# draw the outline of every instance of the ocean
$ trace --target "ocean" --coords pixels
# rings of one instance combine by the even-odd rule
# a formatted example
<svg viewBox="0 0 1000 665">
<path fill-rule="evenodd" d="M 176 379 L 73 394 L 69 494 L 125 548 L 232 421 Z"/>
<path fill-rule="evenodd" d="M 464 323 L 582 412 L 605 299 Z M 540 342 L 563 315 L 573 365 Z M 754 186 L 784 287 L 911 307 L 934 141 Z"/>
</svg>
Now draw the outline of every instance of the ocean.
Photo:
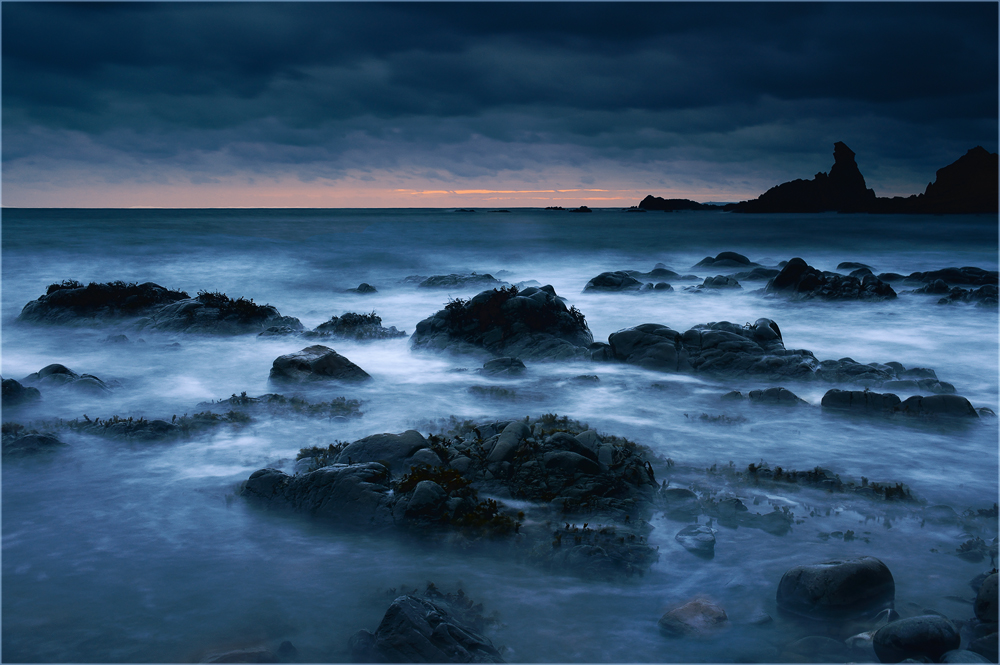
<svg viewBox="0 0 1000 665">
<path fill-rule="evenodd" d="M 348 638 L 360 629 L 374 630 L 396 592 L 433 582 L 441 590 L 462 590 L 500 620 L 488 635 L 510 662 L 770 662 L 792 641 L 820 630 L 778 616 L 774 593 L 783 572 L 796 565 L 847 556 L 875 555 L 888 565 L 896 581 L 896 607 L 903 616 L 936 611 L 958 620 L 973 617 L 971 580 L 992 565 L 956 556 L 964 541 L 997 536 L 995 516 L 985 532 L 970 533 L 961 522 L 932 523 L 923 509 L 944 504 L 958 513 L 992 508 L 998 496 L 998 420 L 986 417 L 967 424 L 832 414 L 819 407 L 830 383 L 781 383 L 809 404 L 792 408 L 724 402 L 722 395 L 776 384 L 653 372 L 630 365 L 582 362 L 529 363 L 524 377 L 502 381 L 510 395 L 491 398 L 469 388 L 498 383 L 475 373 L 482 361 L 411 351 L 408 339 L 328 344 L 374 377 L 362 386 L 335 385 L 308 393 L 306 397 L 360 399 L 363 416 L 344 420 L 277 416 L 171 443 L 121 442 L 58 430 L 67 446 L 56 454 L 2 461 L 2 658 L 8 662 L 193 662 L 209 653 L 290 640 L 304 662 L 349 661 Z M 768 267 L 797 256 L 825 271 L 847 260 L 902 274 L 954 266 L 999 267 L 996 216 L 742 215 L 721 212 L 633 213 L 603 208 L 587 214 L 535 209 L 469 213 L 445 209 L 285 210 L 2 210 L 2 376 L 18 380 L 54 362 L 118 385 L 108 396 L 49 395 L 21 424 L 101 417 L 169 418 L 204 410 L 199 404 L 240 394 L 279 392 L 267 382 L 273 359 L 312 344 L 296 337 L 217 337 L 100 328 L 29 325 L 16 321 L 21 309 L 54 282 L 151 282 L 193 294 L 205 289 L 270 304 L 310 328 L 346 312 L 377 312 L 384 324 L 408 332 L 452 299 L 474 296 L 480 288 L 422 289 L 406 277 L 477 272 L 508 282 L 548 285 L 585 315 L 596 342 L 638 323 L 660 323 L 682 332 L 698 324 L 721 321 L 743 324 L 765 316 L 779 323 L 786 348 L 808 349 L 818 357 L 931 368 L 974 405 L 1000 412 L 997 309 L 937 304 L 938 296 L 905 293 L 885 302 L 793 302 L 757 294 L 764 281 L 710 294 L 683 289 L 701 281 L 673 281 L 672 293 L 582 293 L 586 281 L 607 270 L 651 270 L 657 262 L 700 279 L 718 272 L 691 268 L 706 256 L 732 250 Z M 441 430 L 451 419 L 508 420 L 551 413 L 587 422 L 593 429 L 629 438 L 675 464 L 671 486 L 725 484 L 711 469 L 762 463 L 803 470 L 821 466 L 843 477 L 904 483 L 920 502 L 900 504 L 796 488 L 784 492 L 732 489 L 748 504 L 755 498 L 787 506 L 797 518 L 790 533 L 779 536 L 756 529 L 718 527 L 715 559 L 692 557 L 673 537 L 684 525 L 657 514 L 649 538 L 660 558 L 645 575 L 622 580 L 592 580 L 482 551 L 468 552 L 384 533 L 358 533 L 244 504 L 237 485 L 259 468 L 293 469 L 298 450 L 388 432 Z M 700 595 L 724 606 L 731 621 L 725 639 L 668 639 L 656 629 L 662 613 Z M 347 292 L 364 281 L 378 290 L 366 295 Z M 761 610 L 775 619 L 764 626 L 750 621 Z M 130 343 L 104 341 L 123 332 Z"/>
</svg>

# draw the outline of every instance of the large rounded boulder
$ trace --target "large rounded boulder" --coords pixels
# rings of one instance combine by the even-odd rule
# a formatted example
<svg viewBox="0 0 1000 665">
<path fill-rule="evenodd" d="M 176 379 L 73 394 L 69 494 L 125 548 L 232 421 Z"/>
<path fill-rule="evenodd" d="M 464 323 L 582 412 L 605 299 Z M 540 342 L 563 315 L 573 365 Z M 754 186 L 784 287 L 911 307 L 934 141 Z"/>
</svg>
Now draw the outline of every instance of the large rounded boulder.
<svg viewBox="0 0 1000 665">
<path fill-rule="evenodd" d="M 275 383 L 305 383 L 332 380 L 355 382 L 365 381 L 371 378 L 365 371 L 331 348 L 321 345 L 314 345 L 297 352 L 281 356 L 274 360 L 269 379 Z"/>
<path fill-rule="evenodd" d="M 796 566 L 785 573 L 779 582 L 776 599 L 779 609 L 797 615 L 815 619 L 843 619 L 873 614 L 883 609 L 893 607 L 895 588 L 893 577 L 887 566 L 877 558 L 866 556 L 860 558 L 832 560 L 814 564 Z"/>
<path fill-rule="evenodd" d="M 938 662 L 945 653 L 959 648 L 961 640 L 957 626 L 945 617 L 937 615 L 925 615 L 903 619 L 887 624 L 877 631 L 873 638 L 873 647 L 880 661 L 884 663 L 897 663 L 907 659 L 929 659 L 933 662 Z"/>
</svg>

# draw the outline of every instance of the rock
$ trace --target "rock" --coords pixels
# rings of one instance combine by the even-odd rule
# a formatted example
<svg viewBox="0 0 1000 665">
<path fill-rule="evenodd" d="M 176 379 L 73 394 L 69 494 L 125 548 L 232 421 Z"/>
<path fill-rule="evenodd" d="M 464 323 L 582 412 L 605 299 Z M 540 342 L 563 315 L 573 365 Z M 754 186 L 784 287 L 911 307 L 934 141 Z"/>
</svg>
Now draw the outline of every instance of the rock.
<svg viewBox="0 0 1000 665">
<path fill-rule="evenodd" d="M 303 383 L 333 380 L 353 382 L 367 381 L 372 377 L 345 357 L 328 347 L 320 345 L 313 345 L 298 352 L 281 356 L 274 360 L 269 379 L 276 383 Z"/>
<path fill-rule="evenodd" d="M 300 331 L 303 327 L 298 318 L 283 316 L 272 305 L 258 305 L 241 297 L 232 300 L 225 293 L 201 291 L 197 297 L 178 300 L 154 310 L 136 324 L 139 329 L 151 329 L 163 331 L 221 335 L 235 335 L 261 332 L 269 328 L 287 326 Z"/>
<path fill-rule="evenodd" d="M 926 615 L 902 619 L 889 623 L 877 631 L 873 638 L 874 651 L 882 663 L 897 663 L 907 658 L 928 658 L 937 663 L 946 652 L 960 648 L 960 636 L 957 627 L 947 618 L 937 615 Z"/>
<path fill-rule="evenodd" d="M 499 357 L 516 357 L 525 360 L 545 359 L 549 360 L 590 359 L 593 338 L 583 315 L 574 307 L 568 309 L 550 285 L 539 288 L 531 287 L 520 291 L 515 287 L 485 291 L 467 301 L 454 300 L 445 309 L 418 323 L 410 347 L 421 350 L 446 350 L 461 353 L 487 354 Z"/>
<path fill-rule="evenodd" d="M 382 324 L 382 319 L 373 312 L 369 314 L 359 314 L 350 312 L 338 317 L 334 316 L 330 320 L 319 325 L 312 331 L 313 335 L 304 336 L 329 337 L 362 341 L 386 339 L 405 337 L 407 333 L 397 330 L 394 326 L 386 329 Z"/>
<path fill-rule="evenodd" d="M 728 210 L 746 213 L 810 213 L 830 211 L 845 212 L 865 212 L 874 206 L 876 197 L 873 190 L 868 188 L 855 160 L 855 153 L 842 142 L 838 142 L 833 145 L 835 162 L 828 175 L 824 172 L 817 173 L 813 180 L 796 180 L 778 185 L 770 189 L 758 198 L 724 207 Z"/>
<path fill-rule="evenodd" d="M 15 457 L 28 456 L 60 449 L 66 445 L 51 433 L 42 433 L 32 430 L 26 431 L 18 425 L 11 431 L 10 425 L 5 422 L 2 438 L 2 457 Z"/>
<path fill-rule="evenodd" d="M 741 268 L 758 267 L 761 265 L 750 261 L 745 255 L 729 251 L 720 252 L 716 257 L 707 257 L 696 264 L 692 266 L 692 270 L 707 268 L 709 269 L 732 268 Z"/>
<path fill-rule="evenodd" d="M 964 286 L 983 286 L 988 285 L 997 286 L 1000 282 L 1000 277 L 998 271 L 990 271 L 976 267 L 967 266 L 962 268 L 950 267 L 932 271 L 920 272 L 915 272 L 903 278 L 904 283 L 910 284 L 917 283 L 932 284 L 940 281 L 949 286 L 959 285 Z"/>
<path fill-rule="evenodd" d="M 278 663 L 282 661 L 277 655 L 265 647 L 254 647 L 252 648 L 240 649 L 219 653 L 209 654 L 199 662 L 206 663 Z"/>
<path fill-rule="evenodd" d="M 682 519 L 689 520 L 702 513 L 702 507 L 697 495 L 690 490 L 682 488 L 665 488 L 660 490 L 660 496 L 664 504 L 668 516 Z"/>
<path fill-rule="evenodd" d="M 675 535 L 675 539 L 686 549 L 697 556 L 708 559 L 713 558 L 715 553 L 714 549 L 716 541 L 715 532 L 712 528 L 704 525 L 689 525 L 680 531 Z"/>
<path fill-rule="evenodd" d="M 520 359 L 516 358 L 505 357 L 503 358 L 497 358 L 486 362 L 480 371 L 483 375 L 498 376 L 521 376 L 526 370 L 526 366 Z"/>
<path fill-rule="evenodd" d="M 958 287 L 954 287 L 950 289 L 945 297 L 938 300 L 938 304 L 971 303 L 975 303 L 976 307 L 997 307 L 998 303 L 998 294 L 1000 291 L 996 285 L 988 284 L 976 289 L 969 290 Z M 943 283 L 940 280 L 934 283 L 935 285 Z M 921 288 L 914 292 L 922 292 Z"/>
<path fill-rule="evenodd" d="M 444 504 L 449 496 L 442 487 L 435 482 L 428 480 L 418 482 L 405 508 L 405 516 L 411 519 L 425 517 L 438 517 Z"/>
<path fill-rule="evenodd" d="M 25 404 L 36 402 L 41 399 L 41 394 L 39 390 L 33 387 L 26 387 L 16 380 L 10 379 L 2 379 L 2 408 L 8 409 Z"/>
<path fill-rule="evenodd" d="M 375 632 L 361 631 L 351 638 L 352 657 L 355 662 L 417 663 L 504 663 L 499 652 L 488 638 L 484 637 L 470 625 L 458 618 L 447 604 L 411 595 L 395 598 Z"/>
<path fill-rule="evenodd" d="M 867 270 L 871 273 L 874 273 L 874 268 L 866 264 L 861 263 L 857 262 L 842 262 L 837 265 L 837 270 L 856 270 L 863 269 Z"/>
<path fill-rule="evenodd" d="M 333 464 L 302 475 L 290 476 L 276 469 L 261 469 L 253 473 L 240 489 L 240 494 L 251 502 L 268 507 L 288 509 L 353 527 L 383 527 L 392 525 L 389 488 L 390 472 L 386 465 L 375 462 L 354 464 Z"/>
<path fill-rule="evenodd" d="M 569 212 L 580 213 L 589 213 L 593 211 L 589 208 L 590 207 L 583 205 L 585 206 L 579 206 L 581 207 L 575 209 L 569 210 Z"/>
<path fill-rule="evenodd" d="M 978 591 L 974 606 L 975 614 L 978 619 L 985 623 L 998 623 L 998 578 L 997 573 L 993 573 L 984 580 Z"/>
<path fill-rule="evenodd" d="M 647 195 L 639 204 L 638 209 L 672 212 L 686 210 L 721 210 L 722 206 L 711 204 L 705 204 L 686 199 L 668 199 Z"/>
<path fill-rule="evenodd" d="M 602 273 L 588 281 L 584 288 L 583 292 L 606 291 L 638 291 L 642 289 L 644 284 L 626 272 L 622 271 Z"/>
<path fill-rule="evenodd" d="M 742 289 L 742 287 L 734 277 L 722 275 L 718 275 L 713 277 L 706 277 L 701 285 L 694 287 L 696 289 Z"/>
<path fill-rule="evenodd" d="M 61 364 L 51 364 L 38 371 L 23 378 L 21 383 L 33 386 L 41 386 L 47 388 L 68 388 L 78 392 L 94 395 L 104 395 L 110 392 L 110 386 L 98 377 L 88 374 L 79 374 Z"/>
<path fill-rule="evenodd" d="M 968 646 L 969 650 L 982 656 L 990 662 L 996 663 L 998 660 L 998 634 L 995 629 L 993 632 L 984 636 L 973 639 Z"/>
<path fill-rule="evenodd" d="M 979 654 L 971 651 L 956 649 L 947 652 L 943 654 L 938 662 L 941 663 L 987 663 L 991 662 L 986 658 Z"/>
<path fill-rule="evenodd" d="M 351 292 L 359 294 L 367 294 L 376 293 L 377 289 L 373 286 L 367 283 L 362 282 L 358 287 L 352 289 L 348 289 L 348 292 Z"/>
<path fill-rule="evenodd" d="M 998 156 L 977 145 L 953 163 L 938 170 L 934 182 L 928 184 L 923 194 L 899 201 L 879 199 L 879 203 L 886 201 L 885 207 L 892 212 L 940 214 L 994 213 L 998 211 Z"/>
<path fill-rule="evenodd" d="M 748 394 L 748 399 L 753 403 L 793 406 L 807 403 L 790 391 L 782 387 L 773 387 L 762 390 L 751 390 Z"/>
<path fill-rule="evenodd" d="M 781 270 L 778 274 L 768 282 L 764 290 L 765 294 L 782 296 L 795 300 L 819 299 L 824 300 L 855 300 L 876 301 L 896 298 L 896 294 L 892 287 L 872 275 L 867 275 L 860 279 L 853 276 L 846 276 L 831 272 L 822 272 L 810 266 L 802 258 L 792 258 Z"/>
<path fill-rule="evenodd" d="M 669 611 L 662 616 L 658 623 L 661 633 L 670 637 L 682 637 L 687 636 L 706 637 L 711 635 L 712 631 L 724 625 L 729 621 L 724 609 L 718 605 L 705 598 L 697 598 L 682 606 Z"/>
<path fill-rule="evenodd" d="M 165 305 L 189 298 L 188 294 L 181 291 L 172 291 L 154 283 L 135 284 L 118 281 L 109 283 L 91 283 L 85 287 L 79 282 L 68 280 L 58 284 L 51 284 L 44 295 L 26 304 L 17 320 L 38 323 L 72 325 L 91 325 L 145 316 Z"/>
<path fill-rule="evenodd" d="M 427 440 L 418 432 L 414 430 L 409 430 L 400 434 L 387 433 L 371 435 L 351 443 L 340 452 L 336 459 L 337 463 L 344 464 L 373 463 L 377 462 L 383 464 L 390 469 L 393 475 L 400 475 L 409 471 L 411 464 L 406 463 L 418 451 L 428 446 Z"/>
<path fill-rule="evenodd" d="M 889 393 L 883 394 L 867 391 L 847 391 L 835 389 L 830 389 L 822 398 L 821 407 L 827 409 L 854 411 L 868 413 L 883 414 L 892 413 L 899 407 L 901 400 L 895 394 Z"/>
<path fill-rule="evenodd" d="M 979 414 L 966 398 L 956 395 L 942 395 L 922 396 L 916 395 L 905 400 L 897 407 L 897 411 L 905 416 L 933 417 L 978 418 Z"/>
<path fill-rule="evenodd" d="M 784 574 L 779 583 L 776 597 L 779 609 L 795 614 L 817 619 L 841 619 L 877 613 L 883 609 L 893 607 L 895 584 L 888 567 L 881 561 L 873 557 L 865 556 L 854 559 L 831 560 L 817 564 L 803 565 L 792 568 Z"/>
<path fill-rule="evenodd" d="M 428 277 L 416 284 L 420 288 L 493 288 L 506 287 L 507 283 L 497 279 L 489 274 L 478 274 L 474 272 L 467 274 L 460 274 L 438 275 Z"/>
<path fill-rule="evenodd" d="M 506 426 L 487 457 L 487 463 L 497 463 L 505 461 L 510 461 L 522 441 L 531 436 L 531 431 L 525 423 L 521 421 L 514 421 Z"/>
</svg>

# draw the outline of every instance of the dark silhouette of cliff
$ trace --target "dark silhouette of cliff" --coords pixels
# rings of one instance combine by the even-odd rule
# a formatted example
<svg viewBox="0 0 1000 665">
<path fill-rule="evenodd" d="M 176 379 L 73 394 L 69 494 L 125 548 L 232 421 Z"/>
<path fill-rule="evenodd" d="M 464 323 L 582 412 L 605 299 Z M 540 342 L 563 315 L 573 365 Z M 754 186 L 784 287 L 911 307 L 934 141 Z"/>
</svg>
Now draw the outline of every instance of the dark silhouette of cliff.
<svg viewBox="0 0 1000 665">
<path fill-rule="evenodd" d="M 1000 193 L 1000 176 L 998 155 L 977 146 L 953 163 L 938 170 L 935 182 L 928 184 L 925 193 L 908 197 L 879 198 L 868 188 L 855 160 L 855 153 L 841 141 L 834 144 L 834 164 L 828 173 L 820 172 L 811 180 L 798 179 L 775 186 L 756 199 L 723 206 L 726 211 L 749 213 L 788 213 L 847 212 L 934 214 L 998 213 Z M 704 209 L 717 207 L 681 199 L 664 199 L 648 196 L 640 204 L 641 208 L 656 210 Z"/>
<path fill-rule="evenodd" d="M 855 160 L 855 154 L 844 142 L 836 142 L 834 146 L 834 164 L 828 173 L 820 172 L 811 180 L 796 180 L 773 187 L 756 199 L 726 206 L 727 210 L 752 213 L 810 213 L 831 211 L 844 212 L 867 212 L 874 206 L 876 198 L 874 191 L 868 188 Z"/>
</svg>

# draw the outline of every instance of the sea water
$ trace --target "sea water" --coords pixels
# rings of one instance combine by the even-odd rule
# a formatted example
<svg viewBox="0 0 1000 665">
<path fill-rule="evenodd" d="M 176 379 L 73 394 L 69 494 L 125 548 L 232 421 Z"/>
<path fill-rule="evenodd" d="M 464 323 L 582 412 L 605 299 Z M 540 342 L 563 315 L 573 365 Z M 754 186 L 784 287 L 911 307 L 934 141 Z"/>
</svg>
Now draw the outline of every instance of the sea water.
<svg viewBox="0 0 1000 665">
<path fill-rule="evenodd" d="M 789 641 L 813 631 L 782 619 L 773 605 L 778 579 L 792 566 L 843 556 L 875 555 L 887 563 L 896 581 L 897 608 L 906 615 L 935 610 L 958 620 L 972 617 L 970 580 L 991 565 L 956 557 L 956 549 L 975 534 L 990 540 L 997 532 L 966 534 L 958 524 L 925 524 L 920 507 L 944 504 L 959 512 L 991 508 L 998 495 L 997 419 L 961 424 L 850 417 L 823 412 L 818 405 L 829 383 L 782 383 L 810 405 L 791 409 L 724 402 L 721 394 L 774 385 L 746 379 L 709 379 L 598 363 L 530 363 L 525 377 L 500 382 L 474 373 L 479 364 L 468 358 L 412 352 L 406 340 L 326 343 L 373 375 L 363 386 L 336 386 L 305 393 L 315 401 L 340 396 L 361 400 L 363 417 L 346 420 L 258 417 L 251 425 L 172 442 L 126 443 L 57 431 L 67 448 L 39 458 L 4 460 L 2 480 L 2 657 L 9 662 L 188 662 L 212 652 L 291 640 L 303 661 L 349 661 L 348 637 L 361 628 L 374 630 L 396 592 L 433 582 L 444 591 L 462 590 L 501 619 L 489 636 L 511 662 L 772 661 Z M 311 328 L 343 312 L 376 312 L 385 324 L 408 332 L 452 299 L 472 297 L 477 288 L 425 289 L 403 281 L 407 276 L 478 272 L 509 282 L 546 284 L 583 312 L 597 342 L 626 327 L 657 322 L 679 331 L 713 321 L 750 322 L 765 316 L 779 323 L 786 348 L 810 349 L 819 360 L 844 358 L 931 368 L 976 407 L 998 407 L 998 310 L 938 303 L 937 297 L 906 293 L 885 302 L 790 302 L 757 294 L 764 282 L 745 282 L 741 290 L 707 293 L 684 290 L 700 281 L 672 281 L 674 292 L 583 294 L 586 281 L 606 270 L 651 270 L 656 263 L 701 278 L 721 272 L 691 266 L 728 249 L 768 267 L 797 256 L 826 271 L 847 260 L 902 274 L 959 265 L 997 270 L 997 222 L 994 216 L 738 215 L 718 212 L 630 213 L 610 208 L 586 214 L 529 209 L 500 213 L 432 210 L 5 210 L 2 217 L 2 375 L 17 380 L 53 362 L 118 383 L 111 395 L 97 398 L 50 392 L 31 416 L 37 421 L 118 415 L 166 419 L 203 410 L 198 404 L 245 392 L 252 396 L 275 391 L 266 380 L 273 359 L 313 343 L 292 337 L 214 337 L 107 328 L 28 326 L 15 321 L 22 307 L 56 281 L 150 281 L 187 292 L 218 291 L 272 305 Z M 238 484 L 260 467 L 291 469 L 298 449 L 413 428 L 427 434 L 451 418 L 501 420 L 556 412 L 641 443 L 675 464 L 671 485 L 723 483 L 704 469 L 766 463 L 799 470 L 822 466 L 847 479 L 905 482 L 922 504 L 899 506 L 820 492 L 743 491 L 742 499 L 787 505 L 797 518 L 790 534 L 718 526 L 716 556 L 710 562 L 693 557 L 672 538 L 683 525 L 655 515 L 649 542 L 660 548 L 659 561 L 642 577 L 616 581 L 589 580 L 480 552 L 464 553 L 384 534 L 347 533 L 306 519 L 254 510 L 236 496 Z M 731 624 L 724 639 L 667 639 L 655 627 L 663 612 L 701 594 L 725 607 Z M 500 385 L 515 393 L 511 399 L 486 399 L 470 387 Z M 375 295 L 346 292 L 363 281 L 377 287 Z M 777 618 L 763 627 L 749 622 L 761 610 Z M 127 345 L 103 341 L 118 331 L 130 337 Z M 828 534 L 851 529 L 859 536 L 851 542 Z"/>
</svg>

